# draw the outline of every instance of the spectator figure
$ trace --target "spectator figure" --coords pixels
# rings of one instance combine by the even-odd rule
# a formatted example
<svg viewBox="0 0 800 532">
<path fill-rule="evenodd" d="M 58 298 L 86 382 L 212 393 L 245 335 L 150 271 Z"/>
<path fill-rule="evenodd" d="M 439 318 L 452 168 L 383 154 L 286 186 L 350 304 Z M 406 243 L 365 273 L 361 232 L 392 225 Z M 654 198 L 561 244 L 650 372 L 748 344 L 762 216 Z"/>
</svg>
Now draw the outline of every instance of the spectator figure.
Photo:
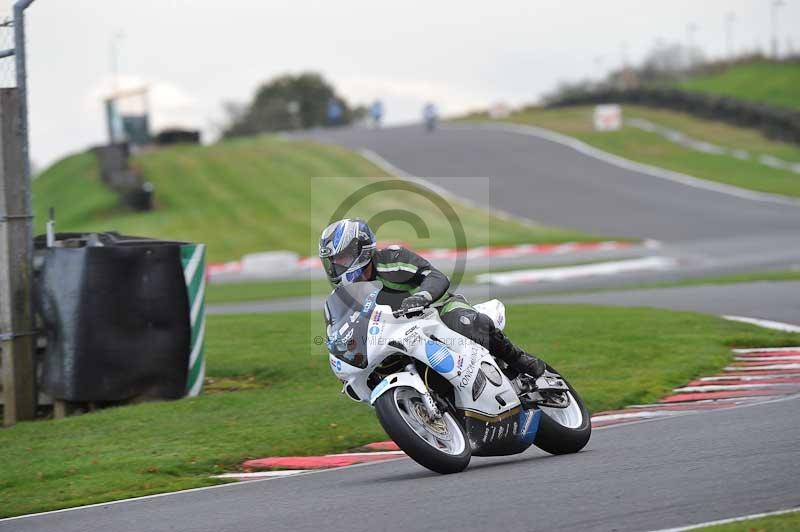
<svg viewBox="0 0 800 532">
<path fill-rule="evenodd" d="M 336 126 L 340 125 L 342 121 L 342 117 L 343 113 L 341 104 L 334 98 L 328 100 L 327 112 L 328 124 L 331 126 Z"/>
<path fill-rule="evenodd" d="M 381 100 L 375 100 L 370 107 L 369 113 L 372 120 L 373 127 L 380 128 L 381 126 L 384 110 L 383 104 Z"/>
<path fill-rule="evenodd" d="M 436 107 L 434 103 L 429 102 L 424 105 L 423 110 L 423 117 L 426 130 L 430 132 L 434 131 L 437 125 L 438 119 L 438 112 Z"/>
</svg>

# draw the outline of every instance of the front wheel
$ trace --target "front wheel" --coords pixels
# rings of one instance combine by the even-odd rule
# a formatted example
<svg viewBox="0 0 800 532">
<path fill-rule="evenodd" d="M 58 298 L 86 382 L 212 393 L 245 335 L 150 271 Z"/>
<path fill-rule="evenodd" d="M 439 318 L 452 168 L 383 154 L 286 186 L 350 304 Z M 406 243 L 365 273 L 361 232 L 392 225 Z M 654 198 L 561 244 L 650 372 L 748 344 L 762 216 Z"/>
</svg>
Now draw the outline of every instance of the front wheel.
<svg viewBox="0 0 800 532">
<path fill-rule="evenodd" d="M 431 419 L 424 405 L 422 395 L 416 389 L 408 387 L 397 387 L 388 391 L 378 398 L 375 404 L 377 416 L 384 430 L 407 455 L 421 465 L 437 473 L 446 474 L 461 472 L 468 466 L 471 458 L 471 449 L 463 428 L 451 413 L 447 412 L 438 420 Z"/>
<path fill-rule="evenodd" d="M 569 405 L 563 408 L 540 407 L 542 414 L 534 445 L 547 452 L 555 455 L 575 453 L 581 450 L 589 441 L 591 434 L 591 419 L 588 411 L 578 393 L 566 380 L 561 377 L 569 389 L 566 393 L 569 399 Z M 554 369 L 548 366 L 548 370 L 557 373 Z"/>
</svg>

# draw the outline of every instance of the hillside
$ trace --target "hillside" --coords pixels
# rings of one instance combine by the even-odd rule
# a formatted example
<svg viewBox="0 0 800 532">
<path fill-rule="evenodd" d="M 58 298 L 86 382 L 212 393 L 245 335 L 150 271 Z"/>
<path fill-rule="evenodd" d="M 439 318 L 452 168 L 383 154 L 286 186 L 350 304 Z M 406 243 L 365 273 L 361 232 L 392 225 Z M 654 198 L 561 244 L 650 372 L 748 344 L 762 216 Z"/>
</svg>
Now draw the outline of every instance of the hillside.
<svg viewBox="0 0 800 532">
<path fill-rule="evenodd" d="M 210 261 L 233 260 L 247 253 L 277 249 L 291 250 L 304 255 L 314 253 L 319 232 L 345 198 L 363 186 L 385 178 L 385 174 L 366 159 L 341 148 L 302 141 L 289 141 L 274 137 L 254 137 L 207 146 L 183 146 L 151 151 L 138 156 L 133 162 L 156 187 L 156 210 L 146 213 L 138 213 L 118 208 L 116 198 L 99 182 L 97 165 L 92 154 L 85 153 L 66 158 L 52 166 L 34 181 L 34 207 L 37 233 L 42 233 L 48 207 L 56 207 L 57 231 L 92 231 L 115 230 L 129 234 L 207 243 Z M 359 215 L 368 219 L 380 212 L 405 210 L 422 218 L 431 233 L 417 238 L 407 222 L 390 221 L 381 227 L 378 237 L 385 240 L 398 239 L 419 247 L 453 247 L 457 245 L 448 219 L 425 197 L 416 192 L 385 191 L 373 195 L 349 211 L 350 216 Z M 576 232 L 541 226 L 524 225 L 492 216 L 483 210 L 453 205 L 467 236 L 467 246 L 584 240 L 593 238 Z"/>
<path fill-rule="evenodd" d="M 679 87 L 687 90 L 728 96 L 744 100 L 764 103 L 775 106 L 789 109 L 800 110 L 800 63 L 753 62 L 753 63 L 737 65 L 716 74 L 691 78 L 680 83 Z"/>
</svg>

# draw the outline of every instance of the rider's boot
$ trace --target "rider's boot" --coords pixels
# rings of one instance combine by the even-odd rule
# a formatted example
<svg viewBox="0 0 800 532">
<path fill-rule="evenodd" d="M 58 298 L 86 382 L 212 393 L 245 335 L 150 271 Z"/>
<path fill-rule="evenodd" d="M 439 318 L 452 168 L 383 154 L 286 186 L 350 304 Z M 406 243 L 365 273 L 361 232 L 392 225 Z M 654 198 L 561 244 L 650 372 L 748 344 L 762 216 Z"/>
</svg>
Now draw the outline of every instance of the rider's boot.
<svg viewBox="0 0 800 532">
<path fill-rule="evenodd" d="M 523 373 L 535 378 L 539 377 L 544 373 L 546 366 L 542 360 L 526 352 L 515 345 L 511 341 L 501 330 L 495 329 L 491 337 L 491 345 L 490 352 L 499 359 L 504 361 L 510 368 L 519 373 Z"/>
</svg>

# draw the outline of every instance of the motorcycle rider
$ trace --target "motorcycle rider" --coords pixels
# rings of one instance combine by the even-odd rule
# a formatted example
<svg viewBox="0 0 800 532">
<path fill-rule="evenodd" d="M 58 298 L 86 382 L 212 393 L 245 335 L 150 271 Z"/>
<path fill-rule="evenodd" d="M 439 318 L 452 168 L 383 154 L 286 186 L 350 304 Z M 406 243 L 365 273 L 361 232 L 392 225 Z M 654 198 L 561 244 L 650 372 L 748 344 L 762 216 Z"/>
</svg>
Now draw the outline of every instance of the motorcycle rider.
<svg viewBox="0 0 800 532">
<path fill-rule="evenodd" d="M 427 102 L 423 107 L 423 120 L 426 128 L 429 132 L 434 130 L 437 124 L 438 120 L 438 112 L 436 107 L 433 102 Z"/>
<path fill-rule="evenodd" d="M 331 224 L 323 230 L 319 244 L 319 255 L 328 279 L 334 287 L 361 281 L 380 281 L 383 286 L 376 303 L 389 305 L 394 309 L 408 310 L 427 306 L 435 302 L 441 305 L 438 310 L 443 323 L 452 330 L 482 345 L 494 356 L 503 361 L 513 370 L 538 378 L 545 370 L 545 363 L 517 346 L 498 328 L 490 318 L 474 309 L 463 296 L 449 293 L 450 280 L 421 256 L 406 248 L 394 245 L 378 251 L 376 237 L 365 221 L 359 218 L 340 220 Z"/>
</svg>

